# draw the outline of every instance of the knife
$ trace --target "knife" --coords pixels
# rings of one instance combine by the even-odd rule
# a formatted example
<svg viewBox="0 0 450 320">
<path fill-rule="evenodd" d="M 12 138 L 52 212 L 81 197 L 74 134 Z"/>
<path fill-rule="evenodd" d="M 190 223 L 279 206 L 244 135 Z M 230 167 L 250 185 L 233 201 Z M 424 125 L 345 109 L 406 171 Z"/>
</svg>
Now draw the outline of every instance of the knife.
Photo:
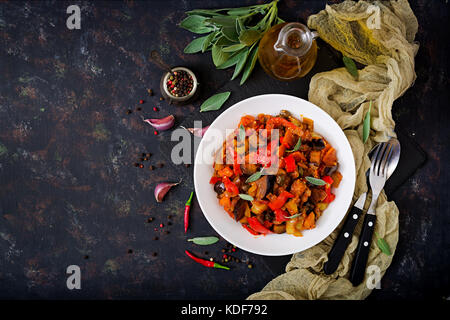
<svg viewBox="0 0 450 320">
<path fill-rule="evenodd" d="M 328 255 L 328 261 L 324 265 L 323 269 L 325 274 L 329 275 L 335 272 L 348 246 L 351 241 L 354 230 L 358 222 L 361 215 L 363 214 L 364 206 L 366 199 L 366 193 L 362 193 L 350 211 L 347 215 L 345 222 L 333 246 Z"/>
</svg>

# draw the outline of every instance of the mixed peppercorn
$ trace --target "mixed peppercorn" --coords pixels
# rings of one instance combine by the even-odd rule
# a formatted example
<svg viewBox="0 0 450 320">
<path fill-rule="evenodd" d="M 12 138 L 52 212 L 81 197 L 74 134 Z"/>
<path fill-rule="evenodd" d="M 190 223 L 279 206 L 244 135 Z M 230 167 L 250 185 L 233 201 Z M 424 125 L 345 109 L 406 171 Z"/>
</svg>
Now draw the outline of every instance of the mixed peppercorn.
<svg viewBox="0 0 450 320">
<path fill-rule="evenodd" d="M 166 83 L 167 91 L 172 95 L 176 97 L 181 97 L 186 96 L 190 94 L 193 88 L 193 78 L 186 71 L 181 70 L 171 73 Z"/>
</svg>

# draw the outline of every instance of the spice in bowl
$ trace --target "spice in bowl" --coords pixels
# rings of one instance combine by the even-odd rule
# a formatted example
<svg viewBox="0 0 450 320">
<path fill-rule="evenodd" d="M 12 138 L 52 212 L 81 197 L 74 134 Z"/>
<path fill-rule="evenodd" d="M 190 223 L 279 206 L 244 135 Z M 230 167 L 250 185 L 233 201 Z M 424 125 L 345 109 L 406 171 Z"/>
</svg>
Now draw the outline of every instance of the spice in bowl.
<svg viewBox="0 0 450 320">
<path fill-rule="evenodd" d="M 162 94 L 169 102 L 169 103 L 182 104 L 186 103 L 192 99 L 196 93 L 198 84 L 197 79 L 195 75 L 190 69 L 183 67 L 176 67 L 171 69 L 171 71 L 163 75 L 160 85 Z"/>
</svg>

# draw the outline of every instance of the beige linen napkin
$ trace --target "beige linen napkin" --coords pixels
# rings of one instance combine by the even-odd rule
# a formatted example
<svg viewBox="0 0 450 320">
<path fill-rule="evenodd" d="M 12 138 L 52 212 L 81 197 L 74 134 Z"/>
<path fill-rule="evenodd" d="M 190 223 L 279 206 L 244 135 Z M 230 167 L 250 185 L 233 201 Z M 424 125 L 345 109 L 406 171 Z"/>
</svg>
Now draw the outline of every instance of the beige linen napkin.
<svg viewBox="0 0 450 320">
<path fill-rule="evenodd" d="M 377 142 L 386 141 L 389 136 L 395 136 L 395 123 L 392 118 L 391 109 L 394 101 L 412 85 L 415 79 L 414 60 L 419 45 L 413 41 L 418 28 L 417 20 L 406 0 L 392 0 L 390 1 L 346 1 L 333 5 L 327 5 L 326 9 L 308 18 L 308 26 L 318 31 L 321 38 L 343 54 L 365 65 L 356 81 L 343 67 L 314 75 L 310 83 L 309 100 L 329 113 L 343 129 L 351 145 L 355 161 L 357 178 L 354 199 L 367 190 L 365 173 L 371 164 L 367 154 Z M 365 279 L 358 287 L 353 287 L 348 278 L 351 264 L 359 238 L 360 226 L 357 226 L 351 242 L 336 272 L 328 277 L 322 272 L 323 265 L 327 260 L 327 255 L 343 223 L 327 238 L 317 245 L 303 252 L 295 254 L 286 267 L 286 272 L 272 280 L 259 292 L 250 295 L 248 299 L 362 299 L 369 295 L 377 279 L 376 275 L 367 274 Z M 378 200 L 376 211 L 377 218 L 375 232 L 387 241 L 393 254 L 389 256 L 381 252 L 377 246 L 375 233 L 372 243 L 367 265 L 378 266 L 381 278 L 392 261 L 399 235 L 398 216 L 399 212 L 395 202 L 388 202 L 383 191 Z M 371 135 L 364 145 L 362 139 L 363 119 L 369 108 L 369 101 L 372 101 L 371 116 Z"/>
</svg>

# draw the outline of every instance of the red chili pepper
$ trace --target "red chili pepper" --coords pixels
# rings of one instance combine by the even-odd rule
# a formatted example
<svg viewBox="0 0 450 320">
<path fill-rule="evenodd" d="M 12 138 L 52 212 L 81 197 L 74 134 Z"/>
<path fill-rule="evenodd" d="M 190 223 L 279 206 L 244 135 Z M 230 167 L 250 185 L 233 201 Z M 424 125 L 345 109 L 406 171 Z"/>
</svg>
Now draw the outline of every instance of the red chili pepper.
<svg viewBox="0 0 450 320">
<path fill-rule="evenodd" d="M 236 196 L 239 194 L 239 190 L 237 186 L 227 177 L 226 176 L 222 178 L 223 183 L 224 183 L 226 190 L 226 191 L 230 192 L 232 196 Z"/>
<path fill-rule="evenodd" d="M 294 195 L 286 191 L 282 191 L 280 195 L 274 200 L 269 203 L 268 206 L 274 211 L 277 209 L 279 209 L 284 205 L 287 200 L 287 199 L 295 197 L 294 196 Z"/>
<path fill-rule="evenodd" d="M 259 235 L 259 233 L 250 228 L 248 225 L 242 224 L 242 225 L 247 231 L 253 235 Z"/>
<path fill-rule="evenodd" d="M 216 182 L 223 180 L 219 177 L 211 177 L 210 182 L 208 183 L 213 184 L 218 183 Z"/>
<path fill-rule="evenodd" d="M 284 158 L 285 162 L 286 173 L 287 172 L 294 172 L 296 168 L 296 163 L 294 157 L 292 155 L 288 155 L 290 156 Z"/>
<path fill-rule="evenodd" d="M 185 205 L 184 218 L 184 226 L 185 232 L 186 234 L 189 224 L 189 215 L 191 203 L 193 196 L 194 192 L 192 191 L 188 200 Z"/>
<path fill-rule="evenodd" d="M 273 233 L 273 232 L 262 225 L 256 217 L 248 217 L 247 220 L 250 228 L 259 233 L 264 234 L 269 234 Z"/>
<path fill-rule="evenodd" d="M 210 268 L 218 268 L 228 270 L 230 270 L 230 268 L 221 265 L 215 262 L 202 259 L 196 257 L 189 252 L 190 251 L 185 250 L 186 255 L 196 262 Z"/>
<path fill-rule="evenodd" d="M 281 209 L 276 209 L 274 210 L 275 214 L 275 217 L 276 221 L 282 222 L 290 220 L 289 219 L 285 217 L 289 216 L 287 213 L 287 212 Z"/>
</svg>

